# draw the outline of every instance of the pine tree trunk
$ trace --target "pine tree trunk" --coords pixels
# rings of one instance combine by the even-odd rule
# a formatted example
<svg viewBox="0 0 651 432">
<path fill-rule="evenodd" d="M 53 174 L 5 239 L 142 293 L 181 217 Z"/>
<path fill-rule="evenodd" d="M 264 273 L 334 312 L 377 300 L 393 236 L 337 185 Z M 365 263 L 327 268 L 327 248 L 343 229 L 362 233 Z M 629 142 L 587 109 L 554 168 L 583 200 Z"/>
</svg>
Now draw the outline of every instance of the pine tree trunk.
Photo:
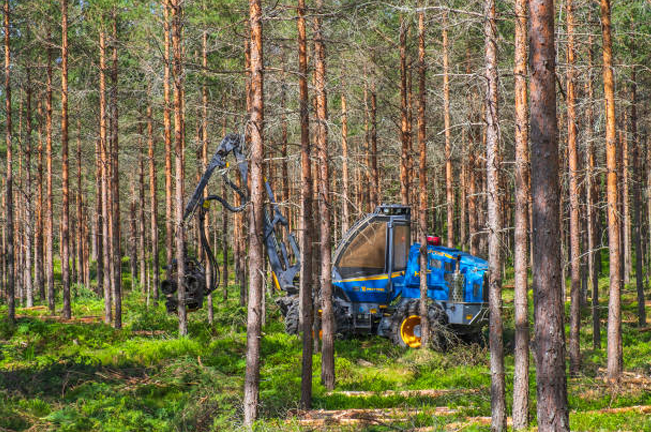
<svg viewBox="0 0 651 432">
<path fill-rule="evenodd" d="M 406 44 L 408 23 L 406 23 L 403 15 L 400 15 L 400 84 L 401 106 L 401 127 L 400 131 L 401 145 L 400 174 L 400 183 L 401 187 L 400 192 L 402 205 L 409 205 L 409 183 L 410 179 L 409 168 L 409 144 L 410 140 L 409 133 L 408 115 L 407 84 L 407 73 Z"/>
<path fill-rule="evenodd" d="M 364 84 L 363 95 L 364 117 L 364 163 L 363 161 L 365 180 L 364 178 L 363 197 L 363 201 L 365 204 L 365 208 L 367 212 L 372 211 L 371 192 L 370 151 L 370 119 L 368 91 L 368 77 L 367 68 L 365 64 L 364 69 Z"/>
<path fill-rule="evenodd" d="M 154 140 L 153 127 L 153 112 L 151 104 L 147 105 L 147 124 L 148 146 L 149 170 L 149 188 L 151 219 L 150 230 L 152 263 L 152 288 L 154 301 L 159 300 L 159 276 L 160 272 L 159 253 L 158 209 L 157 190 L 157 180 L 155 150 L 156 144 Z"/>
<path fill-rule="evenodd" d="M 263 275 L 261 271 L 263 264 L 263 217 L 264 210 L 263 167 L 264 155 L 263 143 L 264 114 L 263 69 L 262 20 L 262 9 L 260 0 L 249 0 L 250 9 L 251 89 L 250 133 L 251 141 L 251 182 L 250 193 L 252 205 L 250 219 L 249 248 L 249 300 L 248 304 L 246 369 L 244 393 L 244 422 L 248 427 L 256 420 L 258 412 L 259 389 L 261 324 L 262 318 Z"/>
<path fill-rule="evenodd" d="M 478 178 L 477 179 L 476 147 L 478 139 L 478 127 L 472 124 L 477 122 L 477 113 L 474 95 L 469 94 L 467 100 L 469 112 L 468 121 L 470 124 L 468 135 L 469 143 L 469 151 L 467 165 L 468 178 L 467 181 L 468 189 L 467 198 L 469 242 L 471 254 L 477 256 L 479 252 L 478 245 L 479 236 L 478 235 L 479 228 L 478 205 L 478 200 L 476 195 Z M 466 46 L 466 55 L 465 70 L 467 75 L 470 75 L 472 71 L 471 66 L 471 44 L 468 42 Z"/>
<path fill-rule="evenodd" d="M 7 272 L 7 293 L 8 315 L 9 321 L 13 324 L 15 321 L 15 283 L 14 278 L 15 274 L 14 251 L 14 215 L 13 182 L 12 127 L 11 98 L 11 56 L 10 33 L 10 7 L 9 0 L 5 0 L 4 10 L 5 50 L 5 108 L 6 124 L 5 133 L 7 162 L 6 183 L 6 201 L 5 208 L 6 212 L 7 242 L 6 246 Z"/>
<path fill-rule="evenodd" d="M 111 98 L 111 192 L 112 215 L 111 213 L 112 234 L 111 255 L 113 260 L 112 265 L 112 290 L 115 308 L 114 319 L 114 327 L 118 329 L 122 328 L 122 311 L 121 262 L 120 229 L 119 161 L 118 120 L 118 107 L 117 98 L 118 76 L 117 31 L 117 15 L 115 10 L 113 11 L 112 36 L 112 64 L 111 77 L 112 81 Z"/>
<path fill-rule="evenodd" d="M 201 93 L 202 97 L 201 102 L 201 160 L 201 166 L 204 172 L 207 168 L 208 162 L 208 91 L 204 77 L 202 82 Z M 208 68 L 207 57 L 207 52 L 208 34 L 205 29 L 202 34 L 202 64 L 204 71 Z M 210 260 L 206 258 L 206 262 L 207 286 L 210 290 L 217 281 L 212 281 L 211 276 L 212 272 Z M 213 323 L 213 295 L 210 293 L 207 300 L 208 314 L 208 321 L 211 326 Z M 209 235 L 210 221 L 208 214 L 204 221 L 204 229 L 207 236 Z M 204 198 L 208 196 L 208 191 L 204 189 Z M 227 259 L 227 254 L 224 254 L 225 259 Z M 205 2 L 204 4 L 204 13 L 205 11 Z"/>
<path fill-rule="evenodd" d="M 322 12 L 322 0 L 316 0 L 315 6 L 318 12 L 314 16 L 314 41 L 316 96 L 316 144 L 318 155 L 320 173 L 319 182 L 319 210 L 321 218 L 320 233 L 320 263 L 322 322 L 322 363 L 321 380 L 326 389 L 333 390 L 335 382 L 334 347 L 335 327 L 333 305 L 331 275 L 331 205 L 327 123 L 328 119 L 327 107 L 326 82 L 325 48 L 322 34 L 320 13 Z"/>
<path fill-rule="evenodd" d="M 631 232 L 631 220 L 629 200 L 630 194 L 630 166 L 629 151 L 628 118 L 627 111 L 624 107 L 622 117 L 622 126 L 620 130 L 620 147 L 622 155 L 621 160 L 621 175 L 622 193 L 620 197 L 623 219 L 622 224 L 623 262 L 623 283 L 630 284 L 632 269 Z"/>
<path fill-rule="evenodd" d="M 426 73 L 425 50 L 425 14 L 421 11 L 418 15 L 418 79 L 419 83 L 418 102 L 418 129 L 417 134 L 419 149 L 419 205 L 418 220 L 420 251 L 419 262 L 420 270 L 419 274 L 420 290 L 420 299 L 419 308 L 421 335 L 421 346 L 427 347 L 429 343 L 429 326 L 428 313 L 429 309 L 427 291 L 427 210 L 428 206 L 427 185 L 427 164 L 426 108 Z M 448 39 L 446 34 L 444 40 Z"/>
<path fill-rule="evenodd" d="M 484 14 L 487 18 L 484 25 L 485 47 L 485 64 L 487 81 L 485 98 L 487 109 L 486 118 L 487 194 L 488 222 L 489 233 L 488 240 L 490 273 L 489 290 L 489 310 L 490 314 L 489 327 L 490 331 L 491 403 L 492 416 L 491 431 L 506 431 L 505 381 L 501 307 L 502 307 L 502 287 L 501 224 L 499 188 L 500 157 L 499 153 L 498 98 L 497 44 L 495 0 L 485 0 Z"/>
<path fill-rule="evenodd" d="M 299 79 L 299 101 L 301 137 L 301 190 L 300 239 L 301 263 L 300 274 L 305 275 L 300 281 L 299 291 L 302 339 L 302 349 L 301 397 L 300 404 L 303 409 L 311 408 L 312 388 L 312 325 L 313 321 L 312 302 L 312 238 L 313 234 L 312 223 L 312 216 L 313 184 L 311 163 L 310 159 L 311 147 L 309 131 L 309 102 L 307 78 L 308 70 L 306 25 L 305 20 L 305 0 L 298 0 L 297 14 Z"/>
<path fill-rule="evenodd" d="M 287 98 L 285 86 L 282 86 L 281 91 L 281 142 L 282 170 L 282 203 L 287 206 L 287 210 L 288 220 L 291 220 L 292 211 L 289 205 L 289 197 L 290 179 L 288 169 L 288 164 L 287 160 L 288 156 L 288 129 L 286 109 L 286 98 Z M 284 50 L 283 49 L 281 57 L 282 68 L 281 77 L 282 82 L 285 82 L 286 78 Z M 290 223 L 289 227 L 291 230 L 292 226 Z M 285 237 L 282 240 L 287 241 Z M 286 236 L 284 232 L 283 236 Z"/>
<path fill-rule="evenodd" d="M 223 294 L 223 299 L 225 302 L 228 298 L 228 292 L 229 276 L 228 272 L 229 266 L 228 262 L 229 258 L 228 249 L 228 239 L 229 235 L 228 230 L 228 210 L 222 207 L 222 249 L 223 267 L 222 272 Z M 222 183 L 222 196 L 226 196 L 226 189 L 225 184 Z M 233 245 L 237 244 L 233 241 Z"/>
<path fill-rule="evenodd" d="M 164 110 L 163 115 L 165 151 L 165 214 L 166 220 L 165 224 L 166 228 L 165 246 L 166 258 L 166 277 L 168 280 L 171 276 L 171 265 L 173 257 L 173 251 L 174 221 L 172 211 L 172 159 L 171 102 L 170 76 L 171 60 L 170 14 L 171 0 L 164 0 L 164 19 L 163 23 L 164 31 L 164 78 L 163 82 L 164 92 Z"/>
<path fill-rule="evenodd" d="M 446 186 L 446 195 L 447 235 L 447 246 L 452 248 L 455 244 L 454 233 L 454 213 L 455 205 L 453 185 L 453 176 L 450 121 L 450 103 L 449 80 L 449 53 L 448 26 L 448 16 L 446 12 L 443 16 L 442 33 L 443 55 L 443 101 L 445 137 L 445 164 Z"/>
<path fill-rule="evenodd" d="M 528 207 L 529 196 L 528 183 L 529 172 L 528 159 L 528 117 L 527 80 L 527 7 L 526 0 L 517 0 L 515 4 L 515 66 L 514 70 L 515 84 L 515 190 L 514 275 L 515 346 L 514 353 L 513 404 L 513 430 L 527 429 L 529 422 L 529 326 L 528 303 L 528 275 L 527 271 L 528 257 L 528 224 L 529 220 Z"/>
<path fill-rule="evenodd" d="M 592 286 L 592 290 L 591 309 L 593 325 L 593 349 L 601 349 L 601 343 L 598 276 L 599 277 L 596 260 L 599 255 L 595 250 L 597 241 L 596 240 L 597 235 L 596 230 L 599 217 L 599 211 L 596 207 L 597 193 L 597 188 L 595 184 L 595 159 L 593 139 L 594 116 L 592 105 L 594 98 L 594 91 L 592 83 L 593 53 L 592 49 L 593 43 L 593 37 L 591 34 L 588 39 L 587 59 L 588 75 L 586 82 L 586 91 L 587 101 L 585 114 L 586 118 L 586 170 L 587 218 L 588 252 L 587 256 L 589 280 Z M 590 15 L 588 15 L 588 21 L 590 21 Z"/>
<path fill-rule="evenodd" d="M 579 169 L 577 141 L 577 130 L 574 59 L 574 11 L 573 0 L 567 0 L 566 5 L 567 19 L 567 60 L 568 64 L 566 82 L 567 121 L 568 135 L 567 134 L 570 183 L 569 187 L 570 207 L 570 244 L 571 266 L 571 283 L 570 294 L 571 298 L 570 315 L 570 335 L 569 339 L 570 375 L 574 376 L 578 375 L 581 366 L 580 349 L 581 294 L 580 244 L 579 185 Z"/>
<path fill-rule="evenodd" d="M 377 160 L 377 101 L 375 83 L 374 80 L 371 84 L 370 97 L 370 117 L 369 121 L 370 127 L 369 133 L 370 149 L 370 159 L 371 179 L 370 184 L 371 190 L 370 197 L 372 205 L 370 210 L 372 211 L 379 205 L 381 204 L 379 182 L 379 174 Z"/>
<path fill-rule="evenodd" d="M 643 179 L 641 161 L 642 156 L 640 149 L 637 127 L 637 95 L 636 68 L 632 66 L 631 73 L 631 135 L 633 138 L 633 166 L 634 170 L 632 178 L 633 182 L 634 201 L 633 205 L 634 211 L 634 229 L 636 264 L 636 281 L 638 308 L 638 324 L 640 328 L 646 326 L 646 318 L 644 284 L 643 256 L 642 237 L 641 233 L 642 227 L 641 200 L 641 187 Z"/>
<path fill-rule="evenodd" d="M 85 278 L 85 262 L 84 245 L 86 241 L 85 232 L 85 224 L 83 218 L 83 202 L 82 179 L 82 164 L 81 141 L 81 135 L 82 133 L 80 116 L 77 119 L 77 142 L 76 157 L 77 161 L 76 208 L 76 212 L 77 228 L 76 232 L 77 242 L 77 258 L 78 262 L 77 275 L 76 280 L 88 288 L 88 282 Z"/>
<path fill-rule="evenodd" d="M 620 223 L 617 210 L 618 198 L 618 189 L 616 150 L 616 126 L 612 51 L 611 28 L 611 9 L 609 0 L 600 0 L 601 8 L 603 71 L 606 123 L 607 205 L 608 219 L 610 276 L 609 291 L 608 348 L 607 375 L 612 379 L 618 379 L 622 371 L 621 352 L 622 354 L 620 289 L 621 277 L 620 266 L 612 264 L 620 262 Z"/>
<path fill-rule="evenodd" d="M 25 283 L 26 307 L 32 307 L 34 303 L 34 289 L 32 276 L 33 266 L 32 260 L 33 246 L 33 241 L 32 222 L 33 218 L 32 211 L 33 206 L 32 187 L 31 159 L 32 151 L 32 105 L 31 68 L 29 64 L 26 67 L 26 76 L 27 84 L 25 89 L 26 105 L 26 109 L 25 113 L 26 119 L 26 134 L 24 140 L 26 171 L 26 181 L 24 189 L 25 205 L 25 221 L 24 225 L 25 231 Z"/>
<path fill-rule="evenodd" d="M 537 408 L 538 430 L 569 431 L 569 423 L 565 366 L 564 321 L 564 301 L 561 290 L 560 251 L 559 237 L 548 233 L 557 231 L 559 224 L 559 173 L 556 112 L 554 28 L 554 0 L 529 0 L 530 21 L 529 26 L 530 67 L 531 71 L 529 87 L 531 120 L 530 124 L 531 150 L 531 175 L 533 214 L 533 265 L 536 270 L 533 276 L 536 353 Z"/>
<path fill-rule="evenodd" d="M 174 89 L 174 135 L 175 149 L 174 153 L 175 165 L 174 221 L 176 227 L 175 246 L 177 277 L 179 336 L 186 336 L 188 332 L 187 321 L 187 311 L 185 301 L 185 235 L 183 227 L 184 174 L 183 157 L 183 134 L 184 130 L 183 119 L 183 99 L 182 38 L 182 13 L 181 0 L 170 0 L 172 49 L 173 56 L 172 67 L 172 73 Z"/>
<path fill-rule="evenodd" d="M 47 203 L 46 207 L 45 224 L 46 237 L 45 241 L 46 255 L 45 272 L 47 288 L 47 297 L 49 310 L 51 315 L 55 314 L 54 270 L 53 265 L 53 238 L 54 234 L 53 225 L 53 199 L 52 180 L 53 176 L 52 169 L 52 93 L 53 86 L 52 77 L 52 48 L 48 47 L 47 79 L 46 86 L 46 184 Z M 52 43 L 51 34 L 48 28 L 47 40 Z"/>
<path fill-rule="evenodd" d="M 42 106 L 40 100 L 37 103 L 37 109 L 39 121 L 38 126 L 37 168 L 36 212 L 36 220 L 34 236 L 35 252 L 35 267 L 34 271 L 35 277 L 35 285 L 39 293 L 39 297 L 41 301 L 45 300 L 45 288 L 43 266 L 44 262 L 43 249 L 43 234 L 44 230 L 43 215 L 43 151 L 42 126 L 42 121 L 39 120 L 43 118 Z"/>
<path fill-rule="evenodd" d="M 109 235 L 110 225 L 109 177 L 110 171 L 108 132 L 108 119 L 106 95 L 106 34 L 104 28 L 99 31 L 99 47 L 100 51 L 99 56 L 100 65 L 99 70 L 99 95 L 100 137 L 99 141 L 100 147 L 101 185 L 101 203 L 98 199 L 98 206 L 101 206 L 101 233 L 102 243 L 98 248 L 98 252 L 101 256 L 103 271 L 103 278 L 101 282 L 104 294 L 104 323 L 111 324 L 113 319 L 112 310 L 112 304 L 111 281 L 110 277 L 112 265 L 111 260 L 111 244 Z"/>
<path fill-rule="evenodd" d="M 349 172 L 349 160 L 348 137 L 348 122 L 347 103 L 344 80 L 345 73 L 342 70 L 341 82 L 342 82 L 341 105 L 341 127 L 342 139 L 341 143 L 342 151 L 342 197 L 341 234 L 342 238 L 349 229 L 350 217 L 350 195 Z"/>
<path fill-rule="evenodd" d="M 137 212 L 137 217 L 138 221 L 137 226 L 137 254 L 139 261 L 139 281 L 144 294 L 149 298 L 150 287 L 147 282 L 146 269 L 146 260 L 147 258 L 145 249 L 146 241 L 145 200 L 145 166 L 144 155 L 145 151 L 142 122 L 138 124 L 139 133 L 138 176 L 139 177 L 138 186 L 138 192 L 139 200 Z"/>
<path fill-rule="evenodd" d="M 62 250 L 61 263 L 63 294 L 63 316 L 66 320 L 71 318 L 70 289 L 69 218 L 69 165 L 68 142 L 68 71 L 67 12 L 67 0 L 61 0 L 62 45 L 61 52 L 61 129 L 62 161 L 62 213 L 61 218 L 62 222 L 60 239 Z"/>
</svg>

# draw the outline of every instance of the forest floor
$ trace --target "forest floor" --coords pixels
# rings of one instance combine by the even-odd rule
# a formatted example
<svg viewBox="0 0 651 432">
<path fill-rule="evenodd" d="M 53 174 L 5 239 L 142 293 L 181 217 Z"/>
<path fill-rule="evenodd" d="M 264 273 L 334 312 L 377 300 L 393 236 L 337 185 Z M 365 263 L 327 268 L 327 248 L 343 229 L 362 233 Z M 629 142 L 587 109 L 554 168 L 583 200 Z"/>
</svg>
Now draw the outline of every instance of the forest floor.
<svg viewBox="0 0 651 432">
<path fill-rule="evenodd" d="M 189 338 L 178 338 L 176 317 L 165 314 L 163 305 L 146 309 L 141 292 L 128 292 L 124 304 L 124 329 L 118 331 L 102 323 L 103 302 L 91 292 L 82 288 L 73 302 L 73 320 L 66 321 L 49 316 L 45 306 L 17 310 L 20 317 L 14 327 L 0 320 L 0 431 L 204 431 L 240 430 L 242 416 L 241 405 L 245 360 L 245 309 L 237 305 L 237 287 L 231 286 L 229 301 L 215 301 L 215 326 L 209 327 L 205 310 L 191 314 Z M 300 389 L 301 344 L 298 338 L 284 334 L 283 325 L 273 302 L 268 298 L 268 314 L 262 343 L 261 418 L 255 430 L 266 431 L 379 431 L 402 430 L 433 431 L 489 431 L 490 417 L 490 382 L 488 349 L 479 345 L 458 345 L 443 353 L 400 349 L 381 337 L 336 341 L 336 390 L 328 393 L 320 383 L 320 357 L 314 355 L 313 410 L 306 412 L 297 409 Z M 590 310 L 584 311 L 582 326 L 582 376 L 568 380 L 571 430 L 596 431 L 651 431 L 651 329 L 637 329 L 634 288 L 627 288 L 623 296 L 624 379 L 615 386 L 604 379 L 606 359 L 607 278 L 601 279 L 602 350 L 593 350 Z M 508 401 L 510 406 L 513 372 L 512 289 L 505 289 L 505 334 Z M 531 400 L 535 400 L 535 371 L 531 360 Z M 535 401 L 530 409 L 531 417 L 535 422 Z M 6 306 L 0 304 L 0 315 L 6 316 Z"/>
</svg>

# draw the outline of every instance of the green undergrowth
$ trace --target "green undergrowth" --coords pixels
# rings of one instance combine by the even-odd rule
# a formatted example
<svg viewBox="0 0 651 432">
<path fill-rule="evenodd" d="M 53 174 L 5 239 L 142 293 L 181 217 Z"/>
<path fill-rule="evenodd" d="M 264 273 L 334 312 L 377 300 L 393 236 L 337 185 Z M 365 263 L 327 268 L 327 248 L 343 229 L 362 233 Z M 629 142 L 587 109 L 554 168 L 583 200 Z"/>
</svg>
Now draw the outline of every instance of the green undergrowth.
<svg viewBox="0 0 651 432">
<path fill-rule="evenodd" d="M 48 318 L 49 310 L 41 305 L 30 309 L 18 308 L 19 319 L 14 326 L 0 320 L 0 430 L 23 431 L 219 431 L 242 430 L 242 392 L 245 369 L 246 309 L 238 305 L 238 288 L 232 285 L 227 302 L 215 295 L 214 324 L 208 326 L 206 310 L 190 314 L 189 337 L 178 338 L 176 315 L 166 314 L 163 304 L 146 306 L 140 287 L 125 291 L 123 329 L 117 330 L 103 323 L 103 301 L 90 290 L 76 286 L 72 322 L 62 322 Z M 350 425 L 319 426 L 315 429 L 361 431 L 410 430 L 423 427 L 433 430 L 457 429 L 482 431 L 490 428 L 476 419 L 491 416 L 489 353 L 485 345 L 456 345 L 443 352 L 401 349 L 381 337 L 336 340 L 336 362 L 337 387 L 330 393 L 320 384 L 320 357 L 314 355 L 313 408 L 327 410 L 386 409 L 409 413 L 393 420 Z M 583 360 L 582 376 L 568 380 L 572 430 L 651 430 L 649 416 L 636 411 L 616 411 L 625 407 L 651 405 L 651 394 L 647 387 L 627 383 L 614 387 L 603 381 L 606 360 L 607 278 L 602 278 L 600 312 L 602 327 L 602 349 L 592 349 L 592 319 L 588 310 L 583 315 L 581 336 Z M 280 315 L 271 298 L 267 300 L 267 314 L 261 349 L 260 419 L 255 428 L 261 431 L 293 431 L 312 430 L 316 427 L 299 423 L 297 414 L 300 391 L 301 344 L 298 338 L 286 335 Z M 623 315 L 624 365 L 628 375 L 648 381 L 651 374 L 651 331 L 639 331 L 635 324 L 636 298 L 632 286 L 623 293 Z M 513 377 L 513 322 L 509 308 L 513 290 L 504 290 L 507 403 L 510 411 Z M 531 360 L 531 419 L 535 419 L 535 369 Z M 0 304 L 0 314 L 6 315 L 6 306 Z M 435 415 L 435 408 L 448 410 Z M 417 390 L 437 390 L 427 394 Z"/>
</svg>

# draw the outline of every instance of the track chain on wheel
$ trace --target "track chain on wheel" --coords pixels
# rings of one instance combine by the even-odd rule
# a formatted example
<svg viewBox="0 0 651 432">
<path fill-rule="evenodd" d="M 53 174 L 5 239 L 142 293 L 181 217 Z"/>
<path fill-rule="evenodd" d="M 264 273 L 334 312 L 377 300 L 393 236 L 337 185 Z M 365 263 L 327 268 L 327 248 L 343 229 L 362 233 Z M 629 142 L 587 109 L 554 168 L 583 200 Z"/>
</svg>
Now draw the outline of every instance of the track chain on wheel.
<svg viewBox="0 0 651 432">
<path fill-rule="evenodd" d="M 297 296 L 289 304 L 288 302 L 287 312 L 285 315 L 285 330 L 287 334 L 294 335 L 298 335 L 299 333 L 300 312 L 299 311 L 299 300 Z"/>
</svg>

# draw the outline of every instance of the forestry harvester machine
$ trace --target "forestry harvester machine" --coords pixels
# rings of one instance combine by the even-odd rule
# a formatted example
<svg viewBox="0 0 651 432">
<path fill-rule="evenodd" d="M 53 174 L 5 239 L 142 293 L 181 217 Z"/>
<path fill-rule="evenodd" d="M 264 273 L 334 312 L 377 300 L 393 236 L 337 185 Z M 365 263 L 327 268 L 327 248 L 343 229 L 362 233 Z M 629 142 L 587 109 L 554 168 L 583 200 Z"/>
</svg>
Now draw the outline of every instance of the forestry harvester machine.
<svg viewBox="0 0 651 432">
<path fill-rule="evenodd" d="M 337 336 L 344 337 L 359 334 L 374 334 L 387 337 L 402 346 L 415 348 L 421 345 L 419 306 L 420 289 L 419 266 L 420 247 L 418 243 L 411 244 L 411 212 L 409 207 L 400 205 L 381 205 L 353 225 L 344 236 L 334 253 L 332 262 L 333 306 Z M 457 249 L 442 247 L 437 237 L 428 237 L 426 276 L 431 340 L 435 341 L 445 332 L 452 334 L 476 334 L 487 320 L 488 278 L 488 265 L 486 261 Z M 211 248 L 204 229 L 205 216 L 212 201 L 218 202 L 229 212 L 241 212 L 246 207 L 249 194 L 245 187 L 239 189 L 229 177 L 228 157 L 232 152 L 242 185 L 247 185 L 248 164 L 244 155 L 243 138 L 237 134 L 229 134 L 222 141 L 184 210 L 184 224 L 196 216 L 201 244 L 210 266 L 185 253 L 185 304 L 189 311 L 200 309 L 204 298 L 220 285 L 219 266 Z M 299 307 L 297 282 L 300 266 L 300 252 L 295 238 L 275 199 L 269 183 L 265 180 L 268 201 L 264 215 L 264 244 L 275 288 L 279 294 L 276 301 L 284 317 L 286 332 L 298 335 Z M 231 205 L 224 196 L 203 194 L 215 170 L 221 173 L 224 182 L 240 196 L 242 204 L 238 206 Z M 176 275 L 174 270 L 171 277 L 161 284 L 168 312 L 175 312 L 178 308 Z M 210 287 L 206 283 L 206 267 L 211 270 Z"/>
</svg>

